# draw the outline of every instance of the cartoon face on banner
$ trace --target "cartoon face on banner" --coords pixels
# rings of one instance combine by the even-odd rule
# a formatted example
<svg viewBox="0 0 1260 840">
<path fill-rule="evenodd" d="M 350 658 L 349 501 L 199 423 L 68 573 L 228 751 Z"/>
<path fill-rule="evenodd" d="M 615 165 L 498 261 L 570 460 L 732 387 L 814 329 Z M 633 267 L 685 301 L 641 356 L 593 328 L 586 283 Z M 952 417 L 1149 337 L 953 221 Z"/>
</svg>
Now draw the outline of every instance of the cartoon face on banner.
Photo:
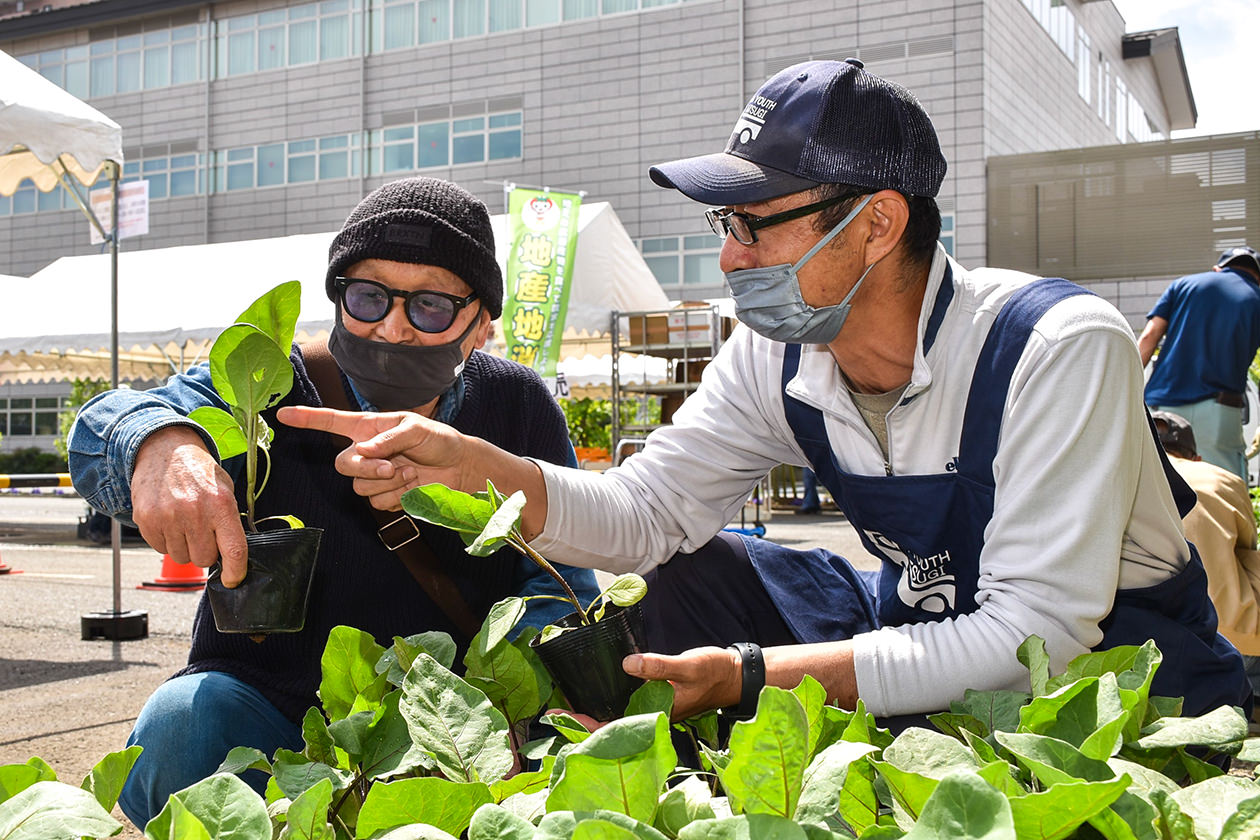
<svg viewBox="0 0 1260 840">
<path fill-rule="evenodd" d="M 540 195 L 529 200 L 521 207 L 521 220 L 527 229 L 534 232 L 555 227 L 558 222 L 559 206 L 547 195 Z"/>
</svg>

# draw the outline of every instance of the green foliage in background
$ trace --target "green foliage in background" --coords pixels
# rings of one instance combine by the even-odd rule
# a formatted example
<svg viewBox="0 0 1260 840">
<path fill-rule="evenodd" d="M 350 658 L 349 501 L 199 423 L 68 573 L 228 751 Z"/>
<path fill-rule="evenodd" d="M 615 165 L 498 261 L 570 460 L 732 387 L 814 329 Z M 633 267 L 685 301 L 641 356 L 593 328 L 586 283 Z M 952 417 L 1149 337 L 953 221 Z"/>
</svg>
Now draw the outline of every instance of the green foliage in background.
<svg viewBox="0 0 1260 840">
<path fill-rule="evenodd" d="M 612 401 L 607 399 L 584 398 L 559 400 L 565 415 L 570 438 L 574 446 L 585 447 L 602 447 L 612 451 L 611 435 Z M 650 397 L 643 401 L 625 400 L 619 404 L 621 425 L 658 423 L 660 418 L 660 398 Z"/>
<path fill-rule="evenodd" d="M 0 474 L 45 474 L 66 472 L 68 468 L 64 457 L 58 454 L 46 452 L 35 447 L 18 448 L 11 452 L 0 454 Z"/>
<path fill-rule="evenodd" d="M 58 414 L 58 432 L 55 446 L 63 462 L 68 459 L 67 436 L 80 408 L 93 397 L 109 389 L 109 382 L 102 378 L 89 379 L 77 378 L 72 383 L 71 394 L 64 409 Z"/>
</svg>

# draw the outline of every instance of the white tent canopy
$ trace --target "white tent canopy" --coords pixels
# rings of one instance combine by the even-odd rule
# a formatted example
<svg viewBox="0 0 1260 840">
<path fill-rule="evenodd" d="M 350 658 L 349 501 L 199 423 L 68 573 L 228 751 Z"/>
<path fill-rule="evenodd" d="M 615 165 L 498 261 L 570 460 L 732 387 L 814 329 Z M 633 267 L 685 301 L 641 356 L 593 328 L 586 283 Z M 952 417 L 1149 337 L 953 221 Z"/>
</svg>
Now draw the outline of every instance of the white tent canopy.
<svg viewBox="0 0 1260 840">
<path fill-rule="evenodd" d="M 23 179 L 30 178 L 42 193 L 52 189 L 58 184 L 58 168 L 67 172 L 82 184 L 89 185 L 95 182 L 104 165 L 110 161 L 122 164 L 121 129 L 117 123 L 5 53 L 0 51 L 0 194 L 11 195 Z"/>
<path fill-rule="evenodd" d="M 323 292 L 328 246 L 335 233 L 329 232 L 264 239 L 124 252 L 119 255 L 119 317 L 120 379 L 159 379 L 204 357 L 210 341 L 256 297 L 281 282 L 294 279 L 304 282 L 299 341 L 325 335 L 332 323 L 332 305 Z M 0 382 L 56 381 L 80 377 L 105 377 L 109 362 L 109 256 L 103 254 L 60 258 L 26 280 L 0 279 L 5 305 L 0 312 Z M 579 234 L 565 333 L 564 356 L 574 359 L 607 354 L 611 310 L 667 309 L 670 303 L 607 202 L 582 205 L 579 216 Z M 505 217 L 492 217 L 500 249 L 507 240 Z M 591 377 L 591 362 L 583 362 L 582 376 Z"/>
</svg>

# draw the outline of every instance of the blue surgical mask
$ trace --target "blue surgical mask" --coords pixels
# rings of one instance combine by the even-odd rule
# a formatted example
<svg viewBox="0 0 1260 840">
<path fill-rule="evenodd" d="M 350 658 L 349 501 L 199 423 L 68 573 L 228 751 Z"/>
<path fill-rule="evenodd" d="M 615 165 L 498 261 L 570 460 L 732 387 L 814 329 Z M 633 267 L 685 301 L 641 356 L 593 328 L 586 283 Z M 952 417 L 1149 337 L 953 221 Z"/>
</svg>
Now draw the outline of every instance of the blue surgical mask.
<svg viewBox="0 0 1260 840">
<path fill-rule="evenodd" d="M 874 196 L 868 195 L 796 263 L 737 270 L 725 274 L 735 305 L 738 319 L 759 334 L 774 341 L 797 344 L 827 344 L 837 337 L 851 309 L 850 301 L 875 263 L 868 265 L 857 282 L 840 303 L 815 309 L 803 301 L 797 272 L 851 222 Z"/>
</svg>

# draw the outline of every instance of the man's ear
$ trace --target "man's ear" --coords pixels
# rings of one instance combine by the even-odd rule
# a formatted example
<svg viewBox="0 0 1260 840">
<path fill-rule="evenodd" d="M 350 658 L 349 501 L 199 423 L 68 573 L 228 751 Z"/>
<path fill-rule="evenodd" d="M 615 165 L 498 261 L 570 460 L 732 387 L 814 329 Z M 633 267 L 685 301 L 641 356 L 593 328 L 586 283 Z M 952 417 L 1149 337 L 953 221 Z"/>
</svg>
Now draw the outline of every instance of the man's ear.
<svg viewBox="0 0 1260 840">
<path fill-rule="evenodd" d="M 474 342 L 471 349 L 482 349 L 487 342 L 491 334 L 493 327 L 493 323 L 487 310 L 483 306 L 478 313 L 479 321 L 478 325 L 469 336 Z M 466 349 L 466 353 L 471 351 Z"/>
<path fill-rule="evenodd" d="M 868 233 L 864 262 L 868 264 L 875 262 L 892 252 L 899 244 L 908 224 L 909 216 L 908 200 L 896 190 L 882 190 L 875 193 L 867 207 L 868 223 Z"/>
</svg>

